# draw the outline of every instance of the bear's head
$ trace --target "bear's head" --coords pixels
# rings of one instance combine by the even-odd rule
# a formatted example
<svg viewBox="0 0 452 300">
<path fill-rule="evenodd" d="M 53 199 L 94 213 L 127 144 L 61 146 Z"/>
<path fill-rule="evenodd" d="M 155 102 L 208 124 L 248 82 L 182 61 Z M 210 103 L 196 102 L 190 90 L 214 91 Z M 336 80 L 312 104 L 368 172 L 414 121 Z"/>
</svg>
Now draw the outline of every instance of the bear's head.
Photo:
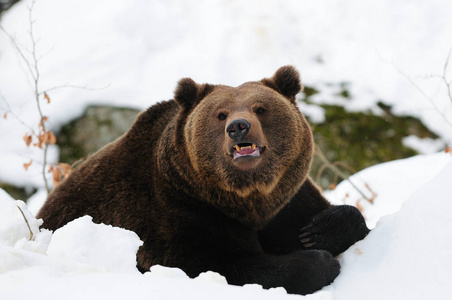
<svg viewBox="0 0 452 300">
<path fill-rule="evenodd" d="M 200 85 L 188 78 L 180 80 L 175 93 L 175 99 L 180 108 L 171 150 L 177 153 L 173 165 L 179 176 L 184 177 L 191 193 L 196 197 L 213 205 L 230 216 L 246 224 L 257 228 L 261 227 L 277 213 L 294 195 L 306 179 L 312 156 L 312 137 L 310 127 L 296 105 L 295 96 L 302 88 L 298 72 L 292 66 L 285 66 L 277 70 L 273 77 L 254 82 L 248 82 L 237 87 L 204 84 Z"/>
</svg>

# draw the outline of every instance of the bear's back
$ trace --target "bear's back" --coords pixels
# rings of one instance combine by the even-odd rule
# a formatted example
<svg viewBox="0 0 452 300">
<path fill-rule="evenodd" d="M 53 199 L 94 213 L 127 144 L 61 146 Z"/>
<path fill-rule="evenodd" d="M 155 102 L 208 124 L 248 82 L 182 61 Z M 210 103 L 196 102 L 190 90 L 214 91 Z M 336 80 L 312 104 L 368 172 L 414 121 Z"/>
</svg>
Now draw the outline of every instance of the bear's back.
<svg viewBox="0 0 452 300">
<path fill-rule="evenodd" d="M 149 206 L 147 202 L 153 197 L 153 177 L 156 171 L 156 152 L 159 140 L 166 127 L 175 119 L 178 111 L 178 106 L 175 101 L 171 100 L 154 105 L 138 115 L 136 120 L 128 132 L 91 156 L 73 171 L 71 175 L 58 186 L 49 196 L 37 217 L 44 220 L 43 227 L 54 230 L 81 216 L 88 215 L 93 217 L 94 222 L 114 225 L 133 230 L 139 234 L 138 221 L 149 218 Z"/>
</svg>

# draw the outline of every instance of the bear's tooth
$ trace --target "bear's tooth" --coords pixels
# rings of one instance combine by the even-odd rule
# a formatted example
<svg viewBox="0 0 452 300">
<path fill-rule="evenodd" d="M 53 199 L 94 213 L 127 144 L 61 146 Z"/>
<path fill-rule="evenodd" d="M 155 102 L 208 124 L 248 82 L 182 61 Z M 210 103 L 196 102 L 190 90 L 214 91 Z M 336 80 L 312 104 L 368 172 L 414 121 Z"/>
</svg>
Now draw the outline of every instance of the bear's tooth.
<svg viewBox="0 0 452 300">
<path fill-rule="evenodd" d="M 240 152 L 241 149 L 239 145 L 236 145 L 234 146 L 237 152 Z"/>
<path fill-rule="evenodd" d="M 256 145 L 254 144 L 253 143 L 251 147 L 253 151 L 256 149 Z"/>
</svg>

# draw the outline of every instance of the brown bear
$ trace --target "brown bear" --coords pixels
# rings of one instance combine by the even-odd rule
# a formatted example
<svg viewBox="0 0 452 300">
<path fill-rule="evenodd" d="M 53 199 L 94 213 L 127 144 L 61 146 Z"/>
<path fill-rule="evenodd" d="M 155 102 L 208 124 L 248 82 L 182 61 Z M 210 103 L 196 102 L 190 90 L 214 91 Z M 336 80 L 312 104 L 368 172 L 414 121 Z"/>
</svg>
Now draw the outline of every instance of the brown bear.
<svg viewBox="0 0 452 300">
<path fill-rule="evenodd" d="M 232 87 L 222 85 L 198 84 L 188 78 L 179 81 L 174 100 L 158 103 L 140 114 L 128 132 L 93 155 L 81 165 L 51 193 L 38 215 L 44 222 L 44 227 L 54 230 L 81 216 L 90 215 L 95 222 L 122 227 L 136 232 L 144 243 L 137 253 L 137 266 L 143 273 L 155 264 L 180 268 L 193 278 L 203 271 L 212 270 L 224 275 L 229 283 L 239 285 L 256 282 L 266 288 L 283 286 L 289 293 L 307 294 L 315 291 L 332 282 L 340 272 L 340 264 L 333 257 L 342 252 L 369 232 L 359 211 L 352 206 L 334 206 L 325 200 L 308 176 L 313 150 L 311 129 L 296 104 L 295 97 L 301 89 L 299 74 L 292 66 L 286 66 L 277 70 L 273 77 Z"/>
</svg>

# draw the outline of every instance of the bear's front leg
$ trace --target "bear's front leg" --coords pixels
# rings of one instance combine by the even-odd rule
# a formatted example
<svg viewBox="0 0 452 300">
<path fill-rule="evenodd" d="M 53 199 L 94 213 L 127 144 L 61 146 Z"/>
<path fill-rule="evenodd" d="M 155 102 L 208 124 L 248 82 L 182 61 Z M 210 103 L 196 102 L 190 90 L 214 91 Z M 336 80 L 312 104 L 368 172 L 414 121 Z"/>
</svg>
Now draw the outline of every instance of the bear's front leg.
<svg viewBox="0 0 452 300">
<path fill-rule="evenodd" d="M 338 255 L 348 249 L 351 245 L 365 237 L 369 232 L 364 219 L 359 210 L 355 207 L 347 205 L 342 205 L 338 206 L 333 206 L 314 216 L 311 223 L 301 229 L 299 237 L 302 246 L 307 249 L 320 249 L 328 251 L 334 256 Z"/>
<path fill-rule="evenodd" d="M 317 249 L 329 251 L 335 256 L 349 248 L 353 244 L 367 235 L 369 230 L 366 226 L 364 219 L 359 210 L 354 207 L 345 205 L 337 206 L 331 205 L 322 195 L 310 178 L 308 178 L 298 192 L 284 208 L 259 232 L 259 236 L 262 247 L 267 253 L 280 254 L 285 254 L 290 253 L 295 250 L 310 249 Z"/>
<path fill-rule="evenodd" d="M 288 293 L 305 295 L 306 294 L 312 293 L 333 282 L 340 272 L 340 263 L 329 253 L 322 250 L 300 250 L 289 254 L 280 256 L 263 254 L 249 257 L 230 263 L 226 269 L 220 271 L 222 275 L 226 276 L 228 283 L 237 285 L 241 285 L 255 283 L 262 285 L 266 289 L 274 287 L 284 287 Z"/>
</svg>

